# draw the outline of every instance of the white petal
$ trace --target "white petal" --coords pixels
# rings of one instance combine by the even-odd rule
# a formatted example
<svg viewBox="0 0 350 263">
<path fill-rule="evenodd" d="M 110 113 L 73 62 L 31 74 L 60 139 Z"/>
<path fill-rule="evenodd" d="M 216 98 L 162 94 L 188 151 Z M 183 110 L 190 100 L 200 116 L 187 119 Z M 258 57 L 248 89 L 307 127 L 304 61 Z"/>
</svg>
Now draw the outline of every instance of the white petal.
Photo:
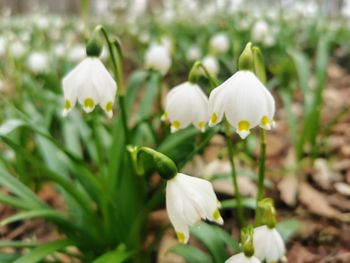
<svg viewBox="0 0 350 263">
<path fill-rule="evenodd" d="M 265 259 L 266 257 L 267 250 L 269 247 L 270 242 L 269 235 L 269 231 L 267 228 L 267 226 L 263 225 L 264 226 L 260 226 L 254 229 L 254 234 L 253 238 L 255 253 L 254 251 L 254 256 L 261 260 L 261 261 Z"/>
<path fill-rule="evenodd" d="M 116 82 L 114 80 L 109 73 L 100 60 L 96 58 L 94 62 L 95 73 L 94 73 L 92 82 L 98 92 L 99 102 L 98 102 L 103 110 L 104 110 L 109 117 L 112 117 L 113 113 L 112 109 L 111 109 L 114 102 L 117 90 Z"/>
<path fill-rule="evenodd" d="M 250 257 L 244 256 L 246 255 L 242 252 L 229 258 L 229 259 L 224 262 L 227 263 L 261 263 L 261 261 L 255 257 L 254 256 Z"/>
<path fill-rule="evenodd" d="M 208 109 L 209 117 L 210 117 L 209 126 L 212 127 L 221 122 L 222 119 L 224 114 L 225 106 L 225 100 L 226 102 L 225 95 L 225 89 L 222 88 L 222 84 L 220 86 L 214 89 L 211 93 L 209 97 Z"/>
</svg>

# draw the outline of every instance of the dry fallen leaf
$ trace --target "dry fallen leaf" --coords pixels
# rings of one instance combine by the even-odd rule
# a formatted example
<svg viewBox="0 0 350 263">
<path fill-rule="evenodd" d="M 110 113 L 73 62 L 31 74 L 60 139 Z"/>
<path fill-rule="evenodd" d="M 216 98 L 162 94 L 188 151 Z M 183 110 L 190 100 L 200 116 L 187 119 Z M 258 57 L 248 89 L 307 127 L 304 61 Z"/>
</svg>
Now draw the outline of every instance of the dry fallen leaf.
<svg viewBox="0 0 350 263">
<path fill-rule="evenodd" d="M 283 179 L 278 183 L 277 187 L 280 192 L 281 199 L 288 205 L 291 206 L 295 206 L 297 201 L 298 185 L 298 181 L 296 175 L 292 173 L 282 178 Z"/>
<path fill-rule="evenodd" d="M 307 183 L 301 183 L 299 187 L 299 198 L 301 203 L 308 208 L 310 212 L 327 218 L 335 219 L 343 221 L 349 221 L 350 219 L 349 214 L 344 214 L 340 212 L 334 208 L 329 204 L 326 196 L 320 192 L 313 188 Z"/>
<path fill-rule="evenodd" d="M 334 187 L 337 191 L 339 193 L 346 196 L 350 196 L 350 185 L 346 183 L 340 182 L 338 182 L 334 184 Z"/>
<path fill-rule="evenodd" d="M 170 231 L 165 232 L 160 243 L 158 251 L 157 260 L 158 263 L 185 263 L 185 260 L 181 257 L 173 253 L 169 253 L 169 249 L 177 245 L 178 243 L 177 239 L 175 238 L 175 234 L 172 230 L 168 230 Z"/>
<path fill-rule="evenodd" d="M 320 186 L 322 189 L 329 190 L 332 188 L 332 182 L 341 179 L 340 175 L 338 173 L 334 173 L 329 167 L 327 160 L 319 158 L 315 160 L 315 165 L 314 163 L 315 171 L 312 175 L 313 178 L 319 187 Z"/>
<path fill-rule="evenodd" d="M 313 254 L 301 245 L 298 243 L 294 245 L 293 246 L 288 252 L 288 262 L 295 263 L 310 263 L 319 262 L 319 258 L 317 255 Z"/>
<path fill-rule="evenodd" d="M 238 176 L 238 185 L 240 193 L 243 196 L 247 196 L 256 197 L 257 193 L 257 189 L 256 185 L 250 178 L 242 176 Z M 234 194 L 233 183 L 232 185 L 232 180 L 216 180 L 212 182 L 215 192 L 221 193 L 232 196 Z"/>
</svg>

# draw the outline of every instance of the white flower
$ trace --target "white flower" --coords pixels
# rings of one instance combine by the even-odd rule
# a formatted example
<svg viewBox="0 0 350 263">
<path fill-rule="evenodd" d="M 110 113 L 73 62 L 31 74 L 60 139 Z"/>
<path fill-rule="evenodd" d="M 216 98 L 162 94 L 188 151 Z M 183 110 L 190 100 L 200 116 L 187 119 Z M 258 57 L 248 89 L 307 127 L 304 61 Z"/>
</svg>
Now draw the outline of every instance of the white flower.
<svg viewBox="0 0 350 263">
<path fill-rule="evenodd" d="M 273 119 L 275 111 L 275 103 L 273 97 L 267 89 L 253 73 L 249 71 L 242 70 L 237 72 L 218 87 L 212 91 L 209 97 L 209 109 L 210 119 L 209 126 L 213 126 L 220 122 L 224 115 L 232 127 L 233 126 L 242 139 L 246 138 L 249 134 L 251 129 L 258 125 L 263 128 L 268 130 L 274 127 L 274 123 Z"/>
<path fill-rule="evenodd" d="M 208 106 L 208 98 L 197 84 L 192 83 L 188 82 L 185 82 L 175 87 L 167 94 L 165 106 L 165 112 L 162 117 L 163 120 L 168 119 L 171 124 L 171 131 L 174 132 L 180 129 L 185 128 L 192 123 L 194 125 L 202 131 L 205 131 L 205 126 L 208 121 L 209 117 L 207 110 Z"/>
<path fill-rule="evenodd" d="M 192 46 L 187 50 L 186 55 L 186 59 L 191 62 L 196 60 L 200 59 L 201 55 L 201 49 L 197 46 L 194 45 Z"/>
<path fill-rule="evenodd" d="M 172 224 L 175 229 L 178 239 L 180 243 L 187 243 L 189 238 L 189 226 L 194 225 L 202 219 L 213 221 L 219 224 L 223 224 L 223 220 L 219 211 L 219 203 L 212 186 L 210 182 L 203 179 L 189 176 L 184 174 L 178 173 L 175 177 L 167 181 L 166 190 L 166 207 L 168 215 Z"/>
<path fill-rule="evenodd" d="M 221 32 L 214 35 L 210 40 L 210 48 L 216 53 L 226 53 L 229 49 L 230 42 L 228 37 L 226 33 Z"/>
<path fill-rule="evenodd" d="M 256 256 L 248 257 L 242 252 L 229 258 L 229 259 L 224 262 L 227 263 L 261 263 L 261 262 L 258 258 L 254 257 Z"/>
<path fill-rule="evenodd" d="M 202 62 L 204 66 L 211 75 L 216 76 L 219 72 L 219 63 L 217 59 L 213 56 L 206 56 L 202 61 Z"/>
<path fill-rule="evenodd" d="M 70 72 L 66 75 L 62 81 L 65 100 L 64 109 L 62 113 L 65 117 L 74 106 L 77 99 L 83 107 L 84 111 L 88 113 L 94 110 L 96 104 L 100 105 L 102 109 L 106 112 L 107 116 L 111 118 L 113 115 L 113 105 L 117 89 L 116 83 L 101 61 L 96 57 L 87 57 Z"/>
<path fill-rule="evenodd" d="M 25 54 L 26 50 L 26 49 L 23 43 L 19 41 L 18 41 L 14 42 L 14 43 L 10 45 L 10 51 L 12 56 L 16 58 L 20 58 L 21 57 Z"/>
<path fill-rule="evenodd" d="M 30 70 L 35 73 L 38 73 L 43 72 L 48 68 L 49 64 L 48 57 L 46 53 L 40 52 L 34 52 L 30 54 L 27 60 L 27 65 Z"/>
<path fill-rule="evenodd" d="M 273 262 L 277 262 L 284 256 L 285 252 L 285 246 L 283 241 L 280 235 L 276 229 L 272 227 L 272 229 L 265 225 L 258 227 L 254 229 L 254 235 L 253 239 L 255 252 L 254 255 L 262 261 L 266 259 L 267 263 Z"/>
<path fill-rule="evenodd" d="M 258 20 L 254 25 L 252 29 L 251 36 L 252 34 L 252 40 L 256 42 L 260 42 L 263 41 L 268 34 L 269 32 L 269 27 L 267 23 L 263 20 Z"/>
<path fill-rule="evenodd" d="M 85 58 L 86 54 L 85 46 L 83 44 L 79 43 L 80 44 L 75 44 L 74 46 L 69 49 L 68 57 L 71 61 L 76 62 L 83 60 Z"/>
<path fill-rule="evenodd" d="M 165 46 L 157 44 L 152 44 L 145 54 L 145 62 L 146 68 L 151 69 L 157 70 L 158 71 L 163 75 L 164 75 L 169 71 L 171 64 L 172 63 L 170 54 L 168 50 Z"/>
</svg>

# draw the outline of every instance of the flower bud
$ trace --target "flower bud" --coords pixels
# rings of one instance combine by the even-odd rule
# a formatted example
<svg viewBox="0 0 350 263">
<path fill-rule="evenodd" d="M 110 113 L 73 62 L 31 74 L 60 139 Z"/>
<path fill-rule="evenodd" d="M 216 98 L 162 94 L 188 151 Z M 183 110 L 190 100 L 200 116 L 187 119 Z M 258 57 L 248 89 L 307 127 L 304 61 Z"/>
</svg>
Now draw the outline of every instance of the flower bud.
<svg viewBox="0 0 350 263">
<path fill-rule="evenodd" d="M 258 202 L 258 207 L 257 211 L 258 215 L 257 225 L 266 225 L 270 228 L 272 229 L 275 227 L 276 223 L 276 211 L 274 205 L 273 199 L 269 198 L 264 198 L 264 199 Z"/>
<path fill-rule="evenodd" d="M 250 257 L 254 255 L 254 249 L 253 238 L 254 230 L 252 226 L 250 225 L 242 229 L 241 234 L 242 250 L 247 257 Z"/>
<path fill-rule="evenodd" d="M 88 42 L 86 45 L 86 55 L 90 57 L 99 57 L 102 51 L 102 46 L 99 39 L 97 33 L 88 41 Z"/>
<path fill-rule="evenodd" d="M 241 54 L 239 58 L 239 69 L 242 70 L 254 71 L 254 59 L 253 55 L 252 46 L 251 42 L 249 42 Z"/>
</svg>

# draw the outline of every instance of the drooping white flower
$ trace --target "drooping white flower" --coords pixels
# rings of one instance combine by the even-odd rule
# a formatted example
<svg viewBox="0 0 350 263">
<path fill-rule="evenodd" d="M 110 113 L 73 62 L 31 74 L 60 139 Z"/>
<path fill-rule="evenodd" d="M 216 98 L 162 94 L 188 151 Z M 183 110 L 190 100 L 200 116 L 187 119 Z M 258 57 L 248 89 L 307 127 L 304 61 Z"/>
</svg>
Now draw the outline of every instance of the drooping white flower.
<svg viewBox="0 0 350 263">
<path fill-rule="evenodd" d="M 266 225 L 262 225 L 254 229 L 254 235 L 253 239 L 255 252 L 254 255 L 261 260 L 266 260 L 267 263 L 277 262 L 284 257 L 285 253 L 285 246 L 283 240 L 278 232 L 275 228 L 270 228 Z"/>
<path fill-rule="evenodd" d="M 210 40 L 210 48 L 216 53 L 226 53 L 229 49 L 230 42 L 228 37 L 226 33 L 222 32 L 215 34 Z"/>
<path fill-rule="evenodd" d="M 251 34 L 252 38 L 253 41 L 258 42 L 262 42 L 268 34 L 269 32 L 269 27 L 266 21 L 262 20 L 258 20 L 253 26 Z"/>
<path fill-rule="evenodd" d="M 243 253 L 240 253 L 230 257 L 230 258 L 225 261 L 225 263 L 261 263 L 261 262 L 258 258 L 254 257 L 256 256 L 248 257 L 242 252 Z"/>
<path fill-rule="evenodd" d="M 191 62 L 194 61 L 199 60 L 201 56 L 201 49 L 197 46 L 194 45 L 190 47 L 189 48 L 186 53 L 186 59 Z"/>
<path fill-rule="evenodd" d="M 186 128 L 191 123 L 202 131 L 204 131 L 209 118 L 207 110 L 208 106 L 208 98 L 197 84 L 189 82 L 185 82 L 179 85 L 178 85 L 171 90 L 167 95 L 165 105 L 165 112 L 162 117 L 163 120 L 168 119 L 171 124 L 171 131 L 174 132 L 180 129 Z"/>
<path fill-rule="evenodd" d="M 11 55 L 15 58 L 19 58 L 23 56 L 25 54 L 26 50 L 26 49 L 23 43 L 19 41 L 17 41 L 15 42 L 10 45 L 10 49 Z"/>
<path fill-rule="evenodd" d="M 202 219 L 206 219 L 220 224 L 224 223 L 219 211 L 219 203 L 212 186 L 210 182 L 206 180 L 178 173 L 175 177 L 167 181 L 166 190 L 166 207 L 168 215 L 172 224 L 175 229 L 179 242 L 184 244 L 188 242 L 189 238 L 189 226 L 196 224 Z"/>
<path fill-rule="evenodd" d="M 39 73 L 43 72 L 48 69 L 49 64 L 48 57 L 46 53 L 40 52 L 32 52 L 29 56 L 27 60 L 27 65 L 30 70 L 35 73 Z"/>
<path fill-rule="evenodd" d="M 211 75 L 216 76 L 219 72 L 219 63 L 217 59 L 213 56 L 209 55 L 210 56 L 206 56 L 202 61 L 202 62 L 204 66 Z"/>
<path fill-rule="evenodd" d="M 117 89 L 116 83 L 112 77 L 98 57 L 87 57 L 81 62 L 71 71 L 66 75 L 62 81 L 65 100 L 64 109 L 62 113 L 65 117 L 75 105 L 77 99 L 82 106 L 85 112 L 90 113 L 94 109 L 96 104 L 100 105 L 110 119 L 113 115 L 113 106 Z"/>
<path fill-rule="evenodd" d="M 146 51 L 145 58 L 145 65 L 147 69 L 153 69 L 158 71 L 163 75 L 165 75 L 169 70 L 172 62 L 171 60 L 171 56 L 168 50 L 165 46 L 157 44 L 152 44 L 148 50 Z"/>
<path fill-rule="evenodd" d="M 242 139 L 246 138 L 250 133 L 250 129 L 256 127 L 257 125 L 269 131 L 274 125 L 273 119 L 275 111 L 275 103 L 273 98 L 269 91 L 261 82 L 254 73 L 246 70 L 242 70 L 237 72 L 218 87 L 212 91 L 209 97 L 209 109 L 210 119 L 209 126 L 213 126 L 220 122 L 223 119 L 224 115 L 232 127 L 233 126 Z"/>
</svg>

